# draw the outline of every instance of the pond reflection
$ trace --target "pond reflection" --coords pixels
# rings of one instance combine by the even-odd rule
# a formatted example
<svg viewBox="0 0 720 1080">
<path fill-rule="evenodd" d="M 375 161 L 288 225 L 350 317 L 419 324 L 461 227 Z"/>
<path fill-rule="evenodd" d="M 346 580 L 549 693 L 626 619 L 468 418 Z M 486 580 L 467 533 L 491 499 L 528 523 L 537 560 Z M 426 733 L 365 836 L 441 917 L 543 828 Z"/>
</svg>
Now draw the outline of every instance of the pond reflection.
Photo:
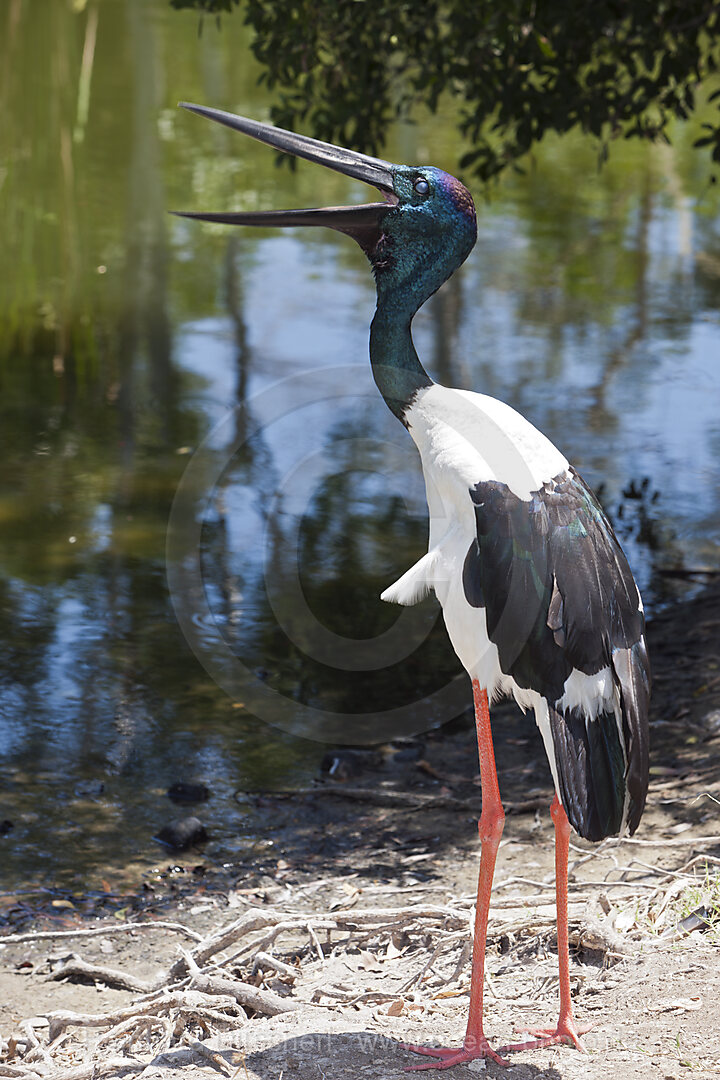
<svg viewBox="0 0 720 1080">
<path fill-rule="evenodd" d="M 103 880 L 132 881 L 163 857 L 152 837 L 172 813 L 164 793 L 175 780 L 204 778 L 213 796 L 202 812 L 213 838 L 205 857 L 227 862 L 256 839 L 252 809 L 232 799 L 233 791 L 309 782 L 324 751 L 306 736 L 362 742 L 418 729 L 456 713 L 468 696 L 432 601 L 404 612 L 380 603 L 378 594 L 420 556 L 427 538 L 424 494 L 413 447 L 376 393 L 366 356 L 375 291 L 364 258 L 345 237 L 226 230 L 172 218 L 168 209 L 263 209 L 340 203 L 365 197 L 359 187 L 312 165 L 278 169 L 269 150 L 176 109 L 177 99 L 196 100 L 263 118 L 269 105 L 238 17 L 198 34 L 196 15 L 171 11 L 162 0 L 122 0 L 41 6 L 10 0 L 0 13 L 0 192 L 4 243 L 0 252 L 0 442 L 4 466 L 0 494 L 0 760 L 4 779 L 0 812 L 5 890 L 27 882 L 85 887 Z M 478 194 L 479 242 L 470 260 L 415 320 L 418 351 L 437 380 L 497 395 L 530 416 L 602 490 L 651 607 L 688 587 L 675 573 L 718 567 L 720 233 L 717 195 L 682 129 L 672 149 L 618 145 L 602 173 L 581 139 L 546 140 L 524 177 L 510 176 L 485 200 Z M 462 150 L 449 113 L 394 132 L 386 153 L 392 160 L 431 160 L 453 171 Z M 198 529 L 196 594 L 170 595 L 166 573 L 167 526 L 175 494 L 185 528 Z M 236 658 L 247 674 L 227 692 L 213 665 L 231 669 Z M 206 488 L 188 488 L 188 464 L 208 468 Z M 178 625 L 173 600 L 193 622 L 190 644 Z"/>
</svg>

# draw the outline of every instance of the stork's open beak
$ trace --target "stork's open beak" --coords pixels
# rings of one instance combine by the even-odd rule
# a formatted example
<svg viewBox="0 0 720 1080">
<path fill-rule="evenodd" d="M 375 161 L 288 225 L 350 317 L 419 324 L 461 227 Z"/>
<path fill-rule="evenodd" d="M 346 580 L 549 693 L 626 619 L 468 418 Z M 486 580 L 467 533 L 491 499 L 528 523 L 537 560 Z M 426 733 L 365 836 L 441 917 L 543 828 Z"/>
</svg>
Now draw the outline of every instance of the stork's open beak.
<svg viewBox="0 0 720 1080">
<path fill-rule="evenodd" d="M 325 226 L 352 236 L 368 254 L 374 249 L 382 233 L 382 222 L 386 214 L 397 202 L 393 187 L 393 165 L 389 162 L 216 109 L 180 102 L 180 106 L 248 135 L 278 150 L 313 161 L 378 188 L 386 201 L 362 205 L 260 212 L 176 212 L 181 216 L 206 221 L 236 225 L 265 226 Z"/>
</svg>

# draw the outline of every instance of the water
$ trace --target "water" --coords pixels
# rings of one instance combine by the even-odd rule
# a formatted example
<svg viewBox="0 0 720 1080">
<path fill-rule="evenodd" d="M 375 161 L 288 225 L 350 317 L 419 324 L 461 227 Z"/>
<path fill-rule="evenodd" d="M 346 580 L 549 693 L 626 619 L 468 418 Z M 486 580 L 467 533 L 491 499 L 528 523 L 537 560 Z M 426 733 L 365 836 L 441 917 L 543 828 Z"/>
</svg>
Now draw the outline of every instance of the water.
<svg viewBox="0 0 720 1080">
<path fill-rule="evenodd" d="M 412 444 L 378 397 L 367 365 L 367 336 L 375 294 L 363 255 L 347 238 L 299 231 L 278 235 L 205 226 L 168 216 L 167 209 L 232 209 L 334 204 L 365 197 L 361 187 L 308 164 L 278 170 L 271 151 L 175 108 L 181 98 L 263 117 L 269 105 L 239 19 L 227 18 L 221 32 L 156 0 L 39 6 L 11 0 L 0 14 L 0 207 L 4 240 L 0 253 L 0 638 L 0 818 L 13 823 L 1 838 L 4 889 L 54 884 L 82 890 L 136 882 L 167 856 L 151 837 L 173 815 L 165 791 L 177 779 L 204 778 L 213 796 L 201 813 L 213 836 L 205 858 L 230 863 L 260 839 L 252 805 L 234 792 L 310 782 L 322 754 L 321 740 L 362 742 L 414 732 L 456 714 L 469 697 L 431 602 L 403 612 L 380 603 L 378 593 L 418 558 L 426 541 L 424 495 Z M 504 398 L 536 422 L 604 493 L 651 608 L 688 587 L 666 571 L 718 568 L 720 234 L 717 195 L 690 128 L 678 130 L 673 148 L 614 146 L 610 164 L 598 175 L 593 149 L 577 137 L 544 141 L 525 177 L 510 176 L 479 202 L 479 244 L 467 264 L 415 320 L 417 349 L 435 378 Z M 394 132 L 385 153 L 394 160 L 435 162 L 453 171 L 462 150 L 449 113 Z"/>
</svg>

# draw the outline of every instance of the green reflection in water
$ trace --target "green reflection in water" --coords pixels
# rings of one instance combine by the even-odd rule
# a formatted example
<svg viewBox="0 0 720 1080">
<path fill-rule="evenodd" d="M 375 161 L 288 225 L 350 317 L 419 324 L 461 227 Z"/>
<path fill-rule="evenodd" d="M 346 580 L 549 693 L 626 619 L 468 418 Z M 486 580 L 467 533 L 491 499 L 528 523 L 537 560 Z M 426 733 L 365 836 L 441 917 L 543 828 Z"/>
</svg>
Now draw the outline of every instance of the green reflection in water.
<svg viewBox="0 0 720 1080">
<path fill-rule="evenodd" d="M 167 860 L 150 838 L 172 813 L 163 792 L 176 779 L 203 776 L 214 795 L 204 814 L 214 838 L 207 856 L 222 861 L 252 842 L 259 827 L 248 804 L 232 801 L 233 790 L 304 782 L 316 770 L 320 748 L 256 720 L 209 679 L 180 634 L 168 596 L 164 562 L 166 525 L 172 499 L 192 452 L 230 408 L 238 433 L 255 422 L 256 392 L 295 371 L 364 359 L 373 287 L 362 256 L 349 242 L 321 234 L 279 239 L 190 225 L 168 216 L 167 209 L 234 209 L 333 204 L 364 196 L 340 176 L 307 166 L 278 169 L 269 150 L 176 109 L 177 99 L 197 100 L 263 118 L 268 104 L 238 18 L 198 35 L 196 16 L 171 12 L 163 0 L 108 0 L 80 5 L 9 0 L 0 12 L 0 448 L 4 468 L 0 490 L 0 758 L 5 779 L 0 815 L 15 826 L 1 839 L 6 888 L 27 880 L 97 885 L 101 877 L 134 881 L 138 870 Z M 670 481 L 672 498 L 652 508 L 660 548 L 633 544 L 636 564 L 712 563 L 710 537 L 717 523 L 718 426 L 691 412 L 698 380 L 709 397 L 718 385 L 701 351 L 717 332 L 720 272 L 718 198 L 682 130 L 673 150 L 621 145 L 598 176 L 592 152 L 578 138 L 543 143 L 527 177 L 509 177 L 480 209 L 480 246 L 468 266 L 421 314 L 416 327 L 419 349 L 440 381 L 497 393 L 525 411 L 616 496 L 630 478 L 650 475 L 655 489 Z M 416 614 L 425 643 L 407 661 L 370 674 L 343 671 L 317 657 L 302 625 L 285 634 L 270 606 L 262 561 L 282 580 L 287 564 L 286 508 L 274 495 L 293 463 L 322 444 L 331 463 L 306 500 L 296 546 L 305 601 L 322 625 L 347 638 L 371 638 L 390 629 L 399 615 L 376 597 L 422 553 L 426 528 L 415 466 L 377 483 L 377 461 L 347 438 L 403 441 L 365 374 L 360 402 L 322 407 L 295 425 L 254 435 L 228 465 L 205 516 L 203 563 L 210 612 L 247 666 L 291 700 L 352 713 L 400 705 L 444 684 L 457 668 L 431 604 Z M 449 113 L 394 132 L 386 155 L 395 160 L 436 162 L 452 170 L 461 153 Z M 656 439 L 673 422 L 705 470 L 686 491 L 671 489 L 683 449 Z M 674 347 L 679 382 L 674 405 L 652 385 Z"/>
</svg>

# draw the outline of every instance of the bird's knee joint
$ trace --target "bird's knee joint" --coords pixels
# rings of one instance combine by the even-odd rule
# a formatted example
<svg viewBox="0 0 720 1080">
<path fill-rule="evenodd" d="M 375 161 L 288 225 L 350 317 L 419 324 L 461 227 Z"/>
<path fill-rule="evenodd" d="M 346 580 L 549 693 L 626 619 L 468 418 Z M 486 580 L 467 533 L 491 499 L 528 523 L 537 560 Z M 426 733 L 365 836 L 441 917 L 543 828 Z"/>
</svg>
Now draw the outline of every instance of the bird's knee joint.
<svg viewBox="0 0 720 1080">
<path fill-rule="evenodd" d="M 494 841 L 498 842 L 503 832 L 505 817 L 504 812 L 501 807 L 488 813 L 482 812 L 478 825 L 478 829 L 481 842 L 490 842 Z"/>
<path fill-rule="evenodd" d="M 560 832 L 566 831 L 569 836 L 571 829 L 568 818 L 565 810 L 562 804 L 556 796 L 550 808 L 550 814 L 556 829 Z"/>
</svg>

